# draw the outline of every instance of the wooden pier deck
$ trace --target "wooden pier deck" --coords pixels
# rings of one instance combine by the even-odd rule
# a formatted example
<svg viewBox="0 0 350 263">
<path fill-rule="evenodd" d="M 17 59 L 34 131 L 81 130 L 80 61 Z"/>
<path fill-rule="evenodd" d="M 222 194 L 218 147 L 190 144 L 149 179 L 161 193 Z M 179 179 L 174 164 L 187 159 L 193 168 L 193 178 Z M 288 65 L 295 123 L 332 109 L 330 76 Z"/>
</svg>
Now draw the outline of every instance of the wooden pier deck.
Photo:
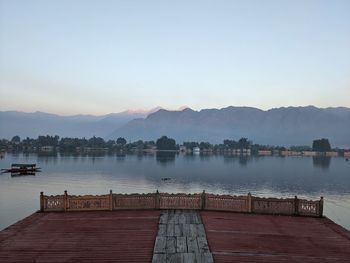
<svg viewBox="0 0 350 263">
<path fill-rule="evenodd" d="M 227 262 L 331 262 L 350 262 L 350 232 L 326 218 L 285 216 L 210 211 L 167 210 L 120 210 L 116 211 L 58 212 L 35 213 L 0 232 L 0 263 L 61 262 L 153 262 L 192 262 Z"/>
<path fill-rule="evenodd" d="M 201 211 L 202 220 L 205 227 L 207 237 L 210 249 L 214 257 L 214 262 L 274 262 L 305 263 L 334 262 L 341 263 L 350 262 L 350 232 L 326 218 L 283 216 L 250 214 L 208 211 Z"/>
<path fill-rule="evenodd" d="M 154 243 L 157 233 L 160 211 L 152 210 L 134 210 L 132 211 L 103 211 L 60 213 L 36 213 L 0 232 L 0 262 L 5 263 L 13 262 L 20 263 L 43 262 L 41 263 L 60 262 L 136 262 L 152 262 Z"/>
</svg>

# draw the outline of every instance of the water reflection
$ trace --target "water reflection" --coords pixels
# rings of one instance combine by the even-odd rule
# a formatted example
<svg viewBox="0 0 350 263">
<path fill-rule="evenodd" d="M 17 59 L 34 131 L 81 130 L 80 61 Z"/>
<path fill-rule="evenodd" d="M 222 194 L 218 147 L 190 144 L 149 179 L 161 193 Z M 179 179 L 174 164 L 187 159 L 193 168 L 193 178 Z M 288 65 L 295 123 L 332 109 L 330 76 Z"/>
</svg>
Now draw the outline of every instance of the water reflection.
<svg viewBox="0 0 350 263">
<path fill-rule="evenodd" d="M 156 158 L 157 162 L 163 165 L 168 165 L 166 164 L 173 163 L 175 160 L 176 152 L 157 152 L 156 154 Z"/>
<path fill-rule="evenodd" d="M 318 157 L 263 157 L 178 154 L 174 152 L 157 152 L 159 153 L 137 154 L 132 155 L 120 153 L 112 155 L 106 154 L 86 154 L 82 155 L 72 154 L 18 154 L 14 155 L 6 154 L 4 158 L 0 160 L 0 168 L 10 167 L 12 163 L 35 163 L 42 168 L 42 172 L 38 173 L 34 176 L 13 177 L 9 174 L 0 174 L 0 229 L 20 219 L 36 210 L 38 206 L 38 193 L 42 191 L 52 194 L 62 193 L 65 189 L 74 194 L 99 194 L 104 193 L 111 189 L 115 192 L 126 193 L 142 193 L 153 192 L 157 189 L 162 192 L 175 192 L 198 193 L 204 190 L 217 194 L 232 194 L 245 195 L 250 191 L 253 195 L 260 196 L 291 197 L 296 195 L 308 199 L 318 199 L 321 195 L 325 197 L 326 203 L 325 209 L 334 209 L 327 216 L 336 215 L 344 221 L 350 222 L 350 215 L 343 213 L 346 209 L 340 208 L 333 204 L 328 205 L 327 200 L 333 199 L 334 203 L 349 207 L 350 193 L 350 179 L 349 175 L 350 163 L 339 157 Z"/>
<path fill-rule="evenodd" d="M 313 156 L 313 166 L 315 167 L 319 167 L 323 169 L 328 169 L 330 165 L 331 161 L 331 157 L 325 156 Z"/>
<path fill-rule="evenodd" d="M 248 158 L 250 157 L 242 155 L 240 156 L 239 157 L 239 162 L 241 166 L 246 166 L 248 162 Z"/>
</svg>

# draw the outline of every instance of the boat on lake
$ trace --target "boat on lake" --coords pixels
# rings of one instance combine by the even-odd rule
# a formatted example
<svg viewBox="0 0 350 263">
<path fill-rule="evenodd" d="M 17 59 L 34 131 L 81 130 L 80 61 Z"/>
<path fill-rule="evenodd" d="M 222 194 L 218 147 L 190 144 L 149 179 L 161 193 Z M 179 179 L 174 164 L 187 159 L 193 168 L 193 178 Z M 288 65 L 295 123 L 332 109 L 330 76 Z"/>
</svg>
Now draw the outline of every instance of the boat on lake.
<svg viewBox="0 0 350 263">
<path fill-rule="evenodd" d="M 11 165 L 11 168 L 6 169 L 2 169 L 1 172 L 4 173 L 21 174 L 32 174 L 36 172 L 40 172 L 42 168 L 36 167 L 36 164 L 20 164 L 16 163 Z"/>
</svg>

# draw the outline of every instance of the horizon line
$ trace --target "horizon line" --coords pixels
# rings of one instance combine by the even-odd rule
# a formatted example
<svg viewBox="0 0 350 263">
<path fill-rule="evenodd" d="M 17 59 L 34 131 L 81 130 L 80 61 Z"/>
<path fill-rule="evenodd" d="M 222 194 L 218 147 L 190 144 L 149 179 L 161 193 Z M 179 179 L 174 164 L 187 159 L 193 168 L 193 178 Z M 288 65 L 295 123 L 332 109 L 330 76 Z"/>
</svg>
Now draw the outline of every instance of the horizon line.
<svg viewBox="0 0 350 263">
<path fill-rule="evenodd" d="M 288 108 L 303 108 L 312 107 L 320 109 L 330 109 L 343 108 L 350 109 L 350 107 L 342 106 L 336 106 L 320 107 L 310 104 L 308 105 L 300 105 L 296 106 L 291 105 L 285 106 L 278 106 L 265 109 L 253 106 L 242 106 L 244 105 L 237 106 L 231 105 L 223 107 L 212 107 L 197 109 L 192 108 L 189 106 L 183 106 L 176 108 L 170 108 L 159 106 L 154 107 L 147 109 L 127 109 L 116 112 L 111 112 L 103 114 L 76 113 L 68 114 L 63 114 L 43 111 L 39 110 L 33 111 L 27 111 L 8 109 L 10 110 L 0 110 L 0 112 L 15 112 L 28 114 L 41 113 L 59 116 L 64 117 L 89 116 L 94 117 L 100 117 L 113 114 L 130 114 L 128 115 L 137 114 L 143 114 L 147 115 L 156 112 L 160 110 L 172 111 L 176 111 L 180 112 L 189 109 L 193 111 L 198 112 L 205 110 L 215 110 L 213 109 L 219 110 L 226 109 L 231 107 L 236 108 L 248 108 L 257 109 L 265 112 L 271 110 L 275 109 Z"/>
</svg>

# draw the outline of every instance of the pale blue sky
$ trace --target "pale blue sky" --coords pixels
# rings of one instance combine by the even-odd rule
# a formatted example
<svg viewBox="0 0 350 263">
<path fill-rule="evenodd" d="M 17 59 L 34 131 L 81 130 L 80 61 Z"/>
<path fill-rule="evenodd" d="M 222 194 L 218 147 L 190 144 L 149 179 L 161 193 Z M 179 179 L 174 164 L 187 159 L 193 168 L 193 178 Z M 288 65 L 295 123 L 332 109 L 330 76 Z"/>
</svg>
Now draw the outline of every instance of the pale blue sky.
<svg viewBox="0 0 350 263">
<path fill-rule="evenodd" d="M 176 108 L 186 105 L 194 109 L 244 105 L 265 109 L 282 106 L 316 105 L 320 107 L 337 106 L 350 106 L 350 1 L 331 0 L 327 1 L 294 0 L 258 1 L 136 1 L 132 0 L 116 1 L 32 1 L 0 0 L 0 110 L 43 111 L 67 115 L 79 113 L 100 114 L 138 108 L 151 108 L 159 105 L 168 108 Z"/>
</svg>

